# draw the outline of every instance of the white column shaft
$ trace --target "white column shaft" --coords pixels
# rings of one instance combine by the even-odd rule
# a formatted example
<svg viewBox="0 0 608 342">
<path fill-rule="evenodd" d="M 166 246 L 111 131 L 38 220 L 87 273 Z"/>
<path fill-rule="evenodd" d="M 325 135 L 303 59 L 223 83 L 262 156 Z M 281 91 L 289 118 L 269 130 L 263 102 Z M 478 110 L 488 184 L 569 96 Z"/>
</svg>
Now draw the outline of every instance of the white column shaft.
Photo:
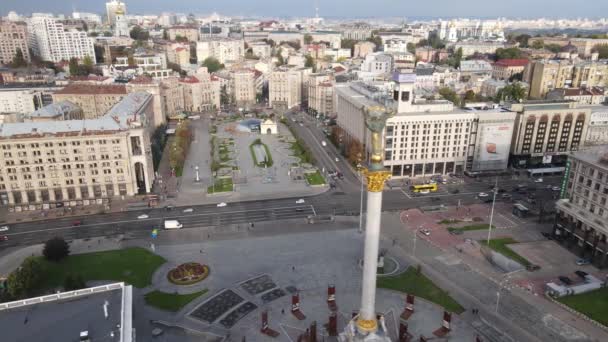
<svg viewBox="0 0 608 342">
<path fill-rule="evenodd" d="M 367 192 L 367 209 L 364 252 L 363 281 L 362 286 L 362 304 L 360 314 L 360 318 L 366 320 L 376 320 L 375 304 L 376 284 L 378 255 L 379 247 L 381 214 L 382 192 Z"/>
</svg>

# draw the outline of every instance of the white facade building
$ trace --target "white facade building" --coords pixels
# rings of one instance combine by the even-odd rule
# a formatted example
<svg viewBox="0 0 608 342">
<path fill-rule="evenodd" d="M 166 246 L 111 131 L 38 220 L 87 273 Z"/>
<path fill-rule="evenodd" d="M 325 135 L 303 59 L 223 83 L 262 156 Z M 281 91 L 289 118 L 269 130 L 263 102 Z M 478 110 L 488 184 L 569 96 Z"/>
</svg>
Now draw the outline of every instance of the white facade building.
<svg viewBox="0 0 608 342">
<path fill-rule="evenodd" d="M 76 58 L 81 60 L 87 56 L 91 58 L 94 64 L 96 61 L 94 46 L 94 39 L 89 37 L 86 32 L 80 31 L 65 31 L 63 25 L 58 20 L 44 16 L 35 16 L 29 19 L 28 25 L 30 40 L 30 45 L 35 54 L 45 61 L 59 62 L 63 60 L 68 61 L 72 58 Z"/>
<path fill-rule="evenodd" d="M 483 21 L 479 20 L 461 19 L 456 20 L 446 21 L 441 20 L 438 28 L 439 38 L 453 42 L 472 38 L 486 40 L 505 41 L 505 36 L 502 21 L 488 20 Z"/>
<path fill-rule="evenodd" d="M 211 38 L 196 43 L 197 59 L 198 64 L 201 64 L 207 57 L 213 57 L 223 64 L 232 64 L 243 60 L 245 54 L 244 41 L 240 39 Z"/>
<path fill-rule="evenodd" d="M 120 9 L 115 12 L 115 17 L 114 36 L 119 37 L 129 37 L 130 35 L 128 24 L 128 19 L 127 21 L 126 14 Z"/>
</svg>

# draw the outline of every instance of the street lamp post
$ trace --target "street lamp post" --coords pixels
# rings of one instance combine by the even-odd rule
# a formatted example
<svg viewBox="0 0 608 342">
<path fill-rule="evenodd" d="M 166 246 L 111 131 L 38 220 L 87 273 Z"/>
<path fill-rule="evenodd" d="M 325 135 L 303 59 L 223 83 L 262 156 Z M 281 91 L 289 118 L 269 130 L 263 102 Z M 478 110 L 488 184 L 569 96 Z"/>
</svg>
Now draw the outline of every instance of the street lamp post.
<svg viewBox="0 0 608 342">
<path fill-rule="evenodd" d="M 490 246 L 490 242 L 492 229 L 493 218 L 495 205 L 496 196 L 498 192 L 497 179 L 496 177 L 495 186 L 493 190 L 493 199 L 492 203 L 490 216 L 488 233 L 487 242 L 488 247 Z"/>
</svg>

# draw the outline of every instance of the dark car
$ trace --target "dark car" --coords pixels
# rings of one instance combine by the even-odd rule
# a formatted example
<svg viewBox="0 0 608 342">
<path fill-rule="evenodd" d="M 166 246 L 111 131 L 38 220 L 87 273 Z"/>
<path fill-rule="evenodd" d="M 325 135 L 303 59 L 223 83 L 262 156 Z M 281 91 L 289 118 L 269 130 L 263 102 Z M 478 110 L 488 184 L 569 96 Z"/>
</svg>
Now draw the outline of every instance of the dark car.
<svg viewBox="0 0 608 342">
<path fill-rule="evenodd" d="M 171 205 L 168 205 L 163 208 L 167 211 L 170 211 L 175 207 Z"/>
<path fill-rule="evenodd" d="M 580 270 L 576 270 L 578 271 L 575 271 L 575 274 L 580 277 L 580 278 L 585 279 L 585 278 L 588 274 L 589 273 Z"/>
<path fill-rule="evenodd" d="M 74 226 L 78 226 L 82 225 L 82 221 L 78 220 L 76 220 L 72 222 L 73 227 Z"/>
<path fill-rule="evenodd" d="M 505 189 L 501 188 L 500 188 L 496 191 L 499 193 L 504 193 L 507 191 Z"/>
<path fill-rule="evenodd" d="M 8 236 L 4 235 L 5 236 L 0 236 L 0 241 L 6 241 L 8 240 Z"/>
<path fill-rule="evenodd" d="M 532 264 L 530 264 L 526 266 L 526 270 L 531 272 L 534 271 L 540 270 L 542 268 L 538 265 Z"/>
<path fill-rule="evenodd" d="M 552 234 L 547 232 L 542 232 L 541 235 L 546 238 L 550 240 L 554 239 L 553 238 Z"/>
<path fill-rule="evenodd" d="M 566 285 L 571 285 L 573 283 L 571 279 L 565 276 L 559 276 L 558 279 L 563 283 Z"/>
</svg>

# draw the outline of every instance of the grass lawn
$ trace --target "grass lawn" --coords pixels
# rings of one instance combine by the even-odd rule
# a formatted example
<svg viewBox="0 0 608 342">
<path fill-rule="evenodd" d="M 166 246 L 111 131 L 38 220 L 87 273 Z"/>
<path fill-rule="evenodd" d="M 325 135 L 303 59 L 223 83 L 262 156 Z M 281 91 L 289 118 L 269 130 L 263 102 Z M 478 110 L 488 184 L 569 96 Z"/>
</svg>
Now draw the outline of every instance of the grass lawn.
<svg viewBox="0 0 608 342">
<path fill-rule="evenodd" d="M 490 239 L 490 248 L 495 251 L 518 262 L 524 266 L 527 266 L 531 264 L 528 260 L 523 257 L 515 252 L 510 248 L 508 246 L 509 244 L 518 243 L 517 241 L 511 238 L 501 238 L 497 239 Z M 481 240 L 480 243 L 487 245 L 487 240 Z"/>
<path fill-rule="evenodd" d="M 454 231 L 465 231 L 480 230 L 484 230 L 488 229 L 489 225 L 487 224 L 471 224 L 473 225 L 469 225 L 461 227 L 448 227 L 447 230 L 451 232 Z M 493 224 L 492 227 L 494 229 L 496 228 Z"/>
<path fill-rule="evenodd" d="M 604 287 L 596 290 L 581 294 L 568 296 L 559 298 L 557 300 L 562 303 L 598 322 L 604 325 L 608 326 L 608 288 Z"/>
<path fill-rule="evenodd" d="M 208 292 L 205 288 L 204 290 L 190 294 L 177 294 L 162 292 L 156 290 L 145 294 L 145 300 L 147 304 L 162 310 L 176 312 L 195 299 Z"/>
<path fill-rule="evenodd" d="M 462 222 L 461 220 L 455 219 L 444 219 L 438 222 L 440 224 L 454 224 Z"/>
<path fill-rule="evenodd" d="M 321 185 L 325 184 L 325 180 L 318 170 L 314 173 L 306 173 L 305 175 L 307 182 L 311 185 Z"/>
<path fill-rule="evenodd" d="M 220 178 L 222 179 L 217 179 L 215 182 L 215 186 L 209 186 L 207 189 L 207 193 L 212 194 L 210 193 L 229 192 L 233 191 L 233 183 L 231 178 Z"/>
<path fill-rule="evenodd" d="M 292 156 L 299 158 L 302 163 L 308 163 L 313 164 L 314 160 L 310 152 L 305 148 L 303 146 L 299 139 L 295 142 L 290 143 L 290 149 L 293 151 Z"/>
<path fill-rule="evenodd" d="M 136 247 L 119 250 L 71 255 L 57 263 L 48 261 L 40 256 L 45 274 L 40 284 L 40 289 L 48 289 L 63 286 L 65 277 L 70 274 L 80 274 L 85 281 L 102 280 L 123 281 L 136 287 L 140 288 L 150 285 L 153 273 L 157 268 L 167 261 L 163 258 L 149 252 L 145 249 Z"/>
<path fill-rule="evenodd" d="M 411 267 L 405 272 L 395 277 L 382 277 L 377 279 L 377 287 L 390 289 L 414 295 L 426 299 L 443 307 L 447 310 L 458 314 L 463 312 L 464 308 L 458 303 L 450 297 L 448 293 L 435 285 L 432 281 L 422 274 L 419 275 L 415 269 Z"/>
</svg>

